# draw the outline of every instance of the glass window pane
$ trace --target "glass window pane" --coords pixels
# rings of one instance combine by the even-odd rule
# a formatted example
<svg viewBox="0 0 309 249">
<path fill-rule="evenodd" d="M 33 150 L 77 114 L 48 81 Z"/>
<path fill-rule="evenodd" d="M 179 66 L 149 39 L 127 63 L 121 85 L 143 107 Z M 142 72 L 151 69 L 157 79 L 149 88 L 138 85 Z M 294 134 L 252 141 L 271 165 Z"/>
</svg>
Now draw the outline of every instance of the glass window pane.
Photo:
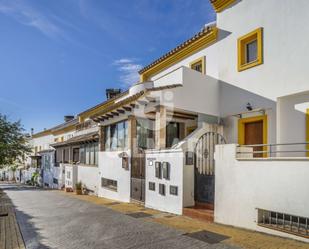
<svg viewBox="0 0 309 249">
<path fill-rule="evenodd" d="M 112 150 L 116 150 L 117 148 L 117 126 L 115 125 L 111 125 L 111 148 Z"/>
<path fill-rule="evenodd" d="M 82 146 L 81 146 L 79 151 L 80 155 L 80 162 L 81 164 L 85 164 L 85 149 L 84 145 Z"/>
<path fill-rule="evenodd" d="M 253 62 L 253 61 L 257 60 L 257 40 L 255 40 L 246 44 L 246 55 L 247 55 L 246 57 L 247 63 Z"/>
<path fill-rule="evenodd" d="M 96 165 L 98 165 L 98 143 L 96 143 L 94 147 L 94 158 L 95 156 L 94 163 Z"/>
<path fill-rule="evenodd" d="M 94 165 L 95 164 L 94 151 L 94 144 L 90 144 L 89 146 L 90 154 L 90 160 L 89 164 Z"/>
<path fill-rule="evenodd" d="M 171 122 L 167 125 L 166 130 L 166 147 L 171 147 L 175 144 L 179 142 L 179 123 L 173 122 Z"/>
<path fill-rule="evenodd" d="M 124 121 L 124 148 L 128 148 L 128 121 Z"/>
<path fill-rule="evenodd" d="M 202 72 L 202 62 L 200 62 L 193 64 L 191 67 L 192 69 L 198 71 L 198 72 Z"/>
<path fill-rule="evenodd" d="M 117 147 L 120 148 L 124 148 L 124 135 L 125 137 L 124 130 L 124 122 L 121 122 L 117 124 L 118 141 Z"/>
<path fill-rule="evenodd" d="M 106 126 L 108 127 L 105 127 L 105 150 L 109 150 L 110 148 L 111 143 L 111 139 L 110 126 Z"/>
<path fill-rule="evenodd" d="M 138 146 L 139 148 L 148 149 L 154 148 L 154 131 L 153 133 L 155 123 L 154 122 L 153 120 L 142 119 L 138 119 L 137 122 L 137 136 Z"/>
<path fill-rule="evenodd" d="M 85 162 L 86 164 L 90 164 L 90 146 L 88 145 L 86 145 L 86 157 Z"/>
</svg>

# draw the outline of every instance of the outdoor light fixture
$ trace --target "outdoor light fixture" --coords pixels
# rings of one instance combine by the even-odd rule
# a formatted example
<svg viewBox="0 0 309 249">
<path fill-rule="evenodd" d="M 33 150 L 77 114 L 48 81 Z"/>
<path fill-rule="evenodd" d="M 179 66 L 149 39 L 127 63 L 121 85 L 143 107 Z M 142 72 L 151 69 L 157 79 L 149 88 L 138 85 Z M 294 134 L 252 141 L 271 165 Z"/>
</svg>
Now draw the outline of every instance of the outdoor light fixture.
<svg viewBox="0 0 309 249">
<path fill-rule="evenodd" d="M 252 104 L 248 102 L 246 106 L 246 107 L 248 111 L 252 111 L 253 109 L 252 105 L 250 105 Z"/>
</svg>

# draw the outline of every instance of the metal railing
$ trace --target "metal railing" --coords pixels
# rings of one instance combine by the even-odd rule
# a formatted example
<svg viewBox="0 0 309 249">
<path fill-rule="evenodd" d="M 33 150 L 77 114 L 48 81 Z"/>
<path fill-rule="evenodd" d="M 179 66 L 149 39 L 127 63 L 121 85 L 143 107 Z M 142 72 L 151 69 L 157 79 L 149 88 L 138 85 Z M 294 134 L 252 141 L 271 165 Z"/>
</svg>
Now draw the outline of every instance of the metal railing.
<svg viewBox="0 0 309 249">
<path fill-rule="evenodd" d="M 258 209 L 258 225 L 272 229 L 281 231 L 304 237 L 309 238 L 309 219 L 308 217 L 304 217 L 278 212 L 267 210 L 262 209 Z"/>
<path fill-rule="evenodd" d="M 309 159 L 309 142 L 303 142 L 301 143 L 291 143 L 269 144 L 263 144 L 243 145 L 239 145 L 236 154 L 236 158 L 240 159 L 243 158 L 250 158 L 266 157 L 270 158 L 287 157 L 308 157 Z"/>
</svg>

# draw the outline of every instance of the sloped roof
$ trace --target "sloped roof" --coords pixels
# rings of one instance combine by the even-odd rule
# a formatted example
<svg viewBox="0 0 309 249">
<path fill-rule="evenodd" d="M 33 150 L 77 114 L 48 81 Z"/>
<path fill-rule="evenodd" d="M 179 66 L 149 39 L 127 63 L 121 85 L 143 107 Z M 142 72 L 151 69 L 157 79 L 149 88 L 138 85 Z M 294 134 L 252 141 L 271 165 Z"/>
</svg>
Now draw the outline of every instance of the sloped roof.
<svg viewBox="0 0 309 249">
<path fill-rule="evenodd" d="M 214 31 L 214 27 L 212 24 L 211 26 L 207 26 L 190 38 L 177 46 L 160 57 L 148 65 L 143 68 L 139 71 L 139 74 L 141 74 L 145 72 L 149 69 L 163 61 L 170 57 L 179 52 L 193 43 L 205 36 L 206 36 Z"/>
<path fill-rule="evenodd" d="M 78 144 L 91 141 L 97 141 L 98 139 L 98 133 L 97 131 L 95 132 L 87 133 L 82 135 L 76 136 L 73 137 L 65 141 L 52 144 L 50 145 L 53 147 L 57 147 L 69 145 L 74 144 Z"/>
</svg>

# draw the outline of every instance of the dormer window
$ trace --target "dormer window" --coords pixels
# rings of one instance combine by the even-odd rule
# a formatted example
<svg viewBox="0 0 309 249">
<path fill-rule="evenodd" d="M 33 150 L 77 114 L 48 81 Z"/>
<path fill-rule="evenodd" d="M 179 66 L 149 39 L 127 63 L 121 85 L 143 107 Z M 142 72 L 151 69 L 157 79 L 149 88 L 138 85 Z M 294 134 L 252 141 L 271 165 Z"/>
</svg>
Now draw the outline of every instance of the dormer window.
<svg viewBox="0 0 309 249">
<path fill-rule="evenodd" d="M 198 59 L 191 62 L 190 64 L 190 68 L 203 74 L 205 74 L 205 57 L 202 57 Z"/>
<path fill-rule="evenodd" d="M 263 63 L 263 55 L 262 48 L 263 50 L 262 32 L 262 28 L 260 28 L 253 31 L 246 35 L 239 38 L 238 41 L 238 71 L 242 71 L 261 64 Z"/>
</svg>

